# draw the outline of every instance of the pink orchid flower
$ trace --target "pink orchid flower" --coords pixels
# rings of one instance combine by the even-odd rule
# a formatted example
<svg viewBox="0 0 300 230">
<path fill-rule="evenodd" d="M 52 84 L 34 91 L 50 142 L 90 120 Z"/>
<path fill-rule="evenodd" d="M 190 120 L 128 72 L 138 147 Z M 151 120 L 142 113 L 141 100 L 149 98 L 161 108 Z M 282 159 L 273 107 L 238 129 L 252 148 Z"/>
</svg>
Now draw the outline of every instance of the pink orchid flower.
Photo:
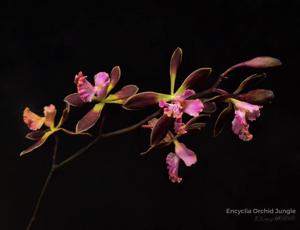
<svg viewBox="0 0 300 230">
<path fill-rule="evenodd" d="M 23 114 L 23 120 L 27 127 L 34 132 L 27 133 L 26 138 L 37 141 L 33 145 L 26 149 L 21 152 L 20 155 L 21 156 L 30 152 L 44 144 L 48 137 L 58 131 L 62 131 L 71 135 L 75 135 L 77 134 L 61 127 L 66 120 L 69 113 L 69 105 L 67 104 L 57 125 L 55 125 L 55 119 L 57 111 L 54 105 L 50 104 L 49 106 L 44 106 L 44 116 L 40 116 L 31 111 L 28 107 L 25 108 Z M 40 130 L 43 125 L 47 127 L 46 129 Z M 86 134 L 85 132 L 81 134 Z"/>
<path fill-rule="evenodd" d="M 246 120 L 253 121 L 260 116 L 260 109 L 264 107 L 262 106 L 254 105 L 246 102 L 240 101 L 236 99 L 230 98 L 229 100 L 234 106 L 235 112 L 235 116 L 232 122 L 232 129 L 235 134 L 239 136 L 240 139 L 244 141 L 248 141 L 252 140 L 253 136 L 249 131 L 249 125 Z"/>
<path fill-rule="evenodd" d="M 187 148 L 184 144 L 179 142 L 175 139 L 173 142 L 175 146 L 175 153 L 171 152 L 167 155 L 166 160 L 168 170 L 169 178 L 173 183 L 180 183 L 182 180 L 182 178 L 178 176 L 179 166 L 180 160 L 182 160 L 185 164 L 185 165 L 189 167 L 197 162 L 197 157 L 195 153 L 191 150 Z"/>
<path fill-rule="evenodd" d="M 197 161 L 197 157 L 195 153 L 191 150 L 187 148 L 184 144 L 178 141 L 176 137 L 174 137 L 170 132 L 161 140 L 160 145 L 165 146 L 167 146 L 173 143 L 175 147 L 175 153 L 171 152 L 167 155 L 166 160 L 169 177 L 170 180 L 174 183 L 180 183 L 182 180 L 182 178 L 178 176 L 179 167 L 180 161 L 181 159 L 185 164 L 185 165 L 189 167 L 196 163 Z M 141 127 L 153 129 L 158 121 L 159 120 L 155 118 L 151 120 L 149 120 L 147 125 L 144 125 Z M 188 122 L 188 126 L 194 124 L 193 121 L 189 121 L 191 122 Z M 147 151 L 143 153 L 143 154 L 151 150 L 152 148 L 151 146 Z"/>
<path fill-rule="evenodd" d="M 94 77 L 94 86 L 87 80 L 87 76 L 84 76 L 82 72 L 79 72 L 75 77 L 74 83 L 76 84 L 77 88 L 77 92 L 69 95 L 65 97 L 65 101 L 69 104 L 73 106 L 80 106 L 86 103 L 96 102 L 93 109 L 88 112 L 76 125 L 76 132 L 82 132 L 87 130 L 94 126 L 97 121 L 100 117 L 102 111 L 105 105 L 109 103 L 114 104 L 124 104 L 127 99 L 131 96 L 137 93 L 138 89 L 137 85 L 127 85 L 125 86 L 115 94 L 109 94 L 110 92 L 116 85 L 120 79 L 121 73 L 120 67 L 116 66 L 111 71 L 110 75 L 105 72 L 101 72 L 97 73 Z"/>
<path fill-rule="evenodd" d="M 183 82 L 179 88 L 175 92 L 175 82 L 177 74 L 177 71 L 182 59 L 182 50 L 178 47 L 174 52 L 171 58 L 170 65 L 170 93 L 166 94 L 154 92 L 145 92 L 139 93 L 129 98 L 125 103 L 124 107 L 128 109 L 141 109 L 153 105 L 157 105 L 164 109 L 164 114 L 157 123 L 159 131 L 158 133 L 159 138 L 156 137 L 156 135 L 152 135 L 152 144 L 157 143 L 164 137 L 169 127 L 169 125 L 173 125 L 175 132 L 179 134 L 183 134 L 186 132 L 185 128 L 185 124 L 183 123 L 182 116 L 185 113 L 191 116 L 195 117 L 199 115 L 204 109 L 205 105 L 200 99 L 187 99 L 195 94 L 195 93 L 191 88 L 195 86 L 196 83 L 200 83 L 209 76 L 211 72 L 211 68 L 200 68 L 191 73 Z M 154 134 L 156 129 L 153 129 Z"/>
</svg>

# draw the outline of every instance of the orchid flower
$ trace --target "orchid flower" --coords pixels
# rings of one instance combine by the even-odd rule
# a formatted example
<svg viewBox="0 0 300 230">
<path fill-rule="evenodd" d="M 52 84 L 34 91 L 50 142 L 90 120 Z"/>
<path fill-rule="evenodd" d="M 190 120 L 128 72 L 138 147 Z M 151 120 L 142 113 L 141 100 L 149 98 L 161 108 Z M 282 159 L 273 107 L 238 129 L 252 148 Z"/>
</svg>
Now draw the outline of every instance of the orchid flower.
<svg viewBox="0 0 300 230">
<path fill-rule="evenodd" d="M 222 130 L 224 126 L 225 121 L 230 119 L 231 114 L 234 112 L 234 118 L 232 122 L 232 130 L 241 140 L 245 141 L 249 141 L 253 139 L 253 135 L 249 131 L 249 125 L 247 121 L 253 121 L 260 116 L 260 109 L 263 108 L 262 104 L 269 102 L 274 98 L 274 93 L 270 90 L 263 89 L 259 89 L 251 90 L 246 93 L 240 93 L 255 83 L 265 78 L 267 74 L 254 74 L 244 80 L 232 94 L 223 95 L 215 97 L 216 101 L 219 98 L 228 103 L 228 105 L 220 114 L 215 124 L 214 131 L 215 136 L 219 134 Z"/>
<path fill-rule="evenodd" d="M 21 152 L 20 155 L 21 156 L 30 152 L 44 144 L 48 137 L 57 132 L 62 131 L 68 134 L 75 135 L 78 134 L 68 130 L 61 127 L 66 120 L 69 113 L 70 108 L 68 104 L 67 104 L 57 125 L 55 125 L 55 119 L 57 111 L 54 105 L 50 104 L 49 106 L 45 106 L 43 112 L 45 116 L 40 116 L 31 111 L 27 106 L 23 112 L 23 120 L 27 127 L 34 132 L 27 133 L 26 138 L 37 141 L 33 145 L 26 149 Z M 47 127 L 46 129 L 40 130 L 43 125 Z M 81 134 L 87 134 L 86 132 Z"/>
<path fill-rule="evenodd" d="M 178 176 L 179 167 L 180 161 L 181 159 L 185 164 L 185 165 L 189 167 L 197 162 L 197 157 L 195 153 L 193 151 L 186 147 L 186 145 L 178 141 L 178 139 L 177 138 L 181 135 L 174 137 L 171 132 L 168 132 L 165 137 L 161 140 L 160 145 L 165 146 L 167 146 L 173 143 L 175 147 L 175 153 L 171 152 L 167 155 L 166 160 L 169 177 L 170 180 L 174 183 L 180 183 L 182 180 L 182 178 Z M 195 124 L 197 124 L 197 129 L 201 128 L 205 125 L 202 123 L 195 123 L 196 119 L 191 119 L 187 124 L 187 128 L 188 130 L 193 129 L 195 129 Z M 153 129 L 158 121 L 159 120 L 155 118 L 149 121 L 148 120 L 148 125 L 143 125 L 144 128 L 149 128 Z M 147 150 L 147 152 L 153 148 L 149 147 L 151 148 Z M 146 153 L 145 151 L 143 154 Z"/>
<path fill-rule="evenodd" d="M 116 66 L 111 71 L 110 75 L 105 72 L 101 72 L 97 73 L 94 77 L 94 86 L 87 80 L 87 76 L 84 76 L 82 72 L 79 72 L 75 77 L 74 83 L 77 85 L 77 93 L 69 94 L 64 100 L 69 104 L 73 106 L 80 106 L 86 103 L 94 102 L 95 104 L 92 110 L 91 110 L 77 123 L 76 128 L 76 132 L 82 132 L 87 130 L 94 126 L 94 125 L 100 117 L 102 111 L 104 106 L 108 103 L 119 104 L 124 104 L 127 99 L 131 96 L 137 93 L 138 89 L 137 85 L 126 85 L 120 90 L 114 94 L 109 94 L 111 90 L 115 87 L 118 82 L 120 78 L 121 72 L 120 67 Z"/>
<path fill-rule="evenodd" d="M 159 127 L 159 132 L 161 132 L 157 140 L 153 140 L 153 144 L 158 143 L 165 135 L 168 129 L 169 125 L 174 125 L 174 129 L 177 134 L 181 133 L 182 134 L 186 132 L 182 118 L 183 112 L 193 117 L 197 117 L 205 108 L 205 104 L 199 99 L 187 99 L 195 94 L 195 91 L 191 89 L 195 84 L 200 82 L 204 79 L 209 76 L 211 72 L 211 68 L 200 68 L 191 73 L 183 82 L 179 88 L 175 92 L 175 82 L 177 74 L 177 71 L 182 59 L 182 50 L 178 47 L 174 52 L 171 58 L 170 65 L 170 93 L 168 94 L 153 92 L 152 91 L 139 93 L 133 96 L 128 99 L 124 106 L 127 109 L 141 109 L 153 105 L 157 105 L 164 109 L 164 114 L 157 123 Z M 152 130 L 155 132 L 155 129 Z"/>
</svg>

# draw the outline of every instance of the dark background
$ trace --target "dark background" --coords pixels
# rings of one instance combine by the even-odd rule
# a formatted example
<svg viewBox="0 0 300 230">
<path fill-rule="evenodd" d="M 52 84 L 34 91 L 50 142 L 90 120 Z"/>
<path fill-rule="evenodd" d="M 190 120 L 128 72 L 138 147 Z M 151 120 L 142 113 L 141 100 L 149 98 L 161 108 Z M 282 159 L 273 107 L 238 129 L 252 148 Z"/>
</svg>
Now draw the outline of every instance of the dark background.
<svg viewBox="0 0 300 230">
<path fill-rule="evenodd" d="M 142 157 L 138 154 L 148 147 L 149 131 L 140 130 L 99 143 L 79 159 L 57 172 L 50 184 L 33 229 L 229 229 L 293 229 L 298 221 L 281 221 L 276 223 L 254 222 L 254 215 L 240 216 L 226 214 L 226 208 L 297 208 L 299 193 L 299 129 L 297 101 L 299 77 L 297 71 L 299 64 L 299 2 L 274 0 L 224 1 L 215 0 L 181 4 L 156 1 L 132 4 L 101 1 L 96 6 L 86 2 L 65 4 L 59 3 L 37 3 L 33 5 L 11 1 L 3 6 L 0 14 L 1 22 L 1 123 L 2 131 L 1 150 L 1 174 L 2 178 L 1 197 L 0 229 L 24 229 L 31 215 L 33 207 L 49 169 L 53 141 L 51 137 L 43 147 L 19 159 L 18 153 L 32 143 L 23 137 L 28 131 L 22 120 L 22 111 L 27 106 L 37 113 L 42 111 L 42 106 L 54 103 L 60 112 L 64 105 L 62 100 L 66 95 L 75 91 L 74 76 L 81 69 L 91 78 L 98 71 L 109 71 L 115 65 L 121 65 L 122 77 L 117 87 L 130 83 L 139 85 L 141 91 L 150 90 L 169 92 L 168 64 L 173 50 L 179 45 L 184 51 L 183 62 L 177 79 L 177 86 L 188 73 L 199 67 L 213 67 L 213 79 L 228 67 L 238 62 L 262 55 L 270 55 L 282 60 L 283 66 L 266 72 L 270 75 L 259 87 L 273 89 L 276 97 L 272 104 L 264 107 L 261 117 L 250 126 L 255 138 L 249 143 L 242 142 L 230 131 L 230 126 L 217 138 L 211 138 L 211 125 L 201 133 L 194 133 L 185 139 L 185 143 L 198 154 L 198 163 L 189 169 L 181 164 L 180 173 L 184 180 L 178 185 L 171 183 L 168 178 L 165 162 L 166 155 L 172 148 L 157 151 Z M 133 112 L 123 111 L 117 106 L 109 106 L 106 111 L 105 132 L 130 125 L 151 113 L 155 109 Z M 87 137 L 66 137 L 60 135 L 59 158 L 63 159 L 90 141 Z M 231 90 L 252 71 L 236 71 L 230 80 L 221 85 Z M 89 105 L 80 110 L 74 109 L 66 127 L 73 128 L 79 118 L 89 110 Z"/>
</svg>

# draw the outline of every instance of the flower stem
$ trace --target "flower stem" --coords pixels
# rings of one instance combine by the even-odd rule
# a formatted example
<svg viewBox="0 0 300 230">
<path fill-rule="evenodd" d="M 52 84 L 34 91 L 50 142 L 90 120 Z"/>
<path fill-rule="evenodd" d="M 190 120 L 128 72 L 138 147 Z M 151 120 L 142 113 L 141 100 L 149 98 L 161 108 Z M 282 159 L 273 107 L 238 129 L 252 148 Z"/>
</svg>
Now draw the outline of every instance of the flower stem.
<svg viewBox="0 0 300 230">
<path fill-rule="evenodd" d="M 58 144 L 58 137 L 59 136 L 55 135 L 55 143 L 52 158 L 52 163 L 51 168 L 45 181 L 39 196 L 35 206 L 34 209 L 33 213 L 29 222 L 26 228 L 26 230 L 30 230 L 36 218 L 41 202 L 44 196 L 46 190 L 54 172 L 55 172 L 56 166 L 56 159 Z"/>
<path fill-rule="evenodd" d="M 146 122 L 157 116 L 161 113 L 161 110 L 158 110 L 144 119 L 137 123 L 131 126 L 125 128 L 110 132 L 102 134 L 100 133 L 94 140 L 84 147 L 79 150 L 74 154 L 58 164 L 56 166 L 57 170 L 59 168 L 65 167 L 64 166 L 80 156 L 100 140 L 103 139 L 119 135 L 132 131 L 140 127 Z"/>
</svg>

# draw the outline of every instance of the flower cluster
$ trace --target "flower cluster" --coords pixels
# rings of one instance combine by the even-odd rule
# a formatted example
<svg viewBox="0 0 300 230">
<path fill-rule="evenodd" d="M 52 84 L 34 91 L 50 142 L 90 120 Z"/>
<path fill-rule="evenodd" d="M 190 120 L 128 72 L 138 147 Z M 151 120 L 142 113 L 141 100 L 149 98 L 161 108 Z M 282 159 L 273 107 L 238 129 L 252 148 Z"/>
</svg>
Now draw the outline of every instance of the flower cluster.
<svg viewBox="0 0 300 230">
<path fill-rule="evenodd" d="M 265 89 L 248 89 L 256 82 L 266 77 L 266 74 L 254 74 L 242 81 L 235 91 L 231 93 L 218 87 L 222 80 L 229 77 L 232 72 L 239 68 L 246 68 L 259 69 L 280 66 L 281 62 L 275 58 L 265 56 L 252 59 L 232 66 L 222 73 L 212 86 L 205 90 L 197 92 L 198 87 L 211 76 L 212 69 L 207 67 L 197 69 L 187 76 L 179 87 L 175 90 L 177 74 L 182 60 L 182 50 L 177 47 L 172 56 L 170 62 L 170 92 L 163 92 L 147 91 L 138 93 L 139 88 L 135 85 L 126 85 L 116 92 L 111 93 L 119 81 L 121 74 L 120 67 L 116 66 L 109 72 L 99 72 L 94 77 L 94 84 L 90 83 L 87 76 L 80 72 L 75 75 L 74 81 L 77 92 L 67 95 L 64 99 L 66 106 L 57 125 L 55 125 L 56 107 L 52 104 L 44 107 L 44 116 L 40 116 L 32 112 L 29 108 L 24 108 L 23 119 L 25 123 L 32 132 L 28 133 L 25 137 L 36 141 L 33 145 L 21 152 L 21 156 L 28 153 L 42 145 L 51 135 L 61 131 L 73 135 L 91 135 L 87 131 L 97 123 L 105 106 L 111 104 L 119 104 L 123 108 L 129 110 L 137 110 L 149 107 L 155 107 L 161 111 L 159 116 L 144 123 L 142 127 L 151 129 L 150 140 L 150 147 L 143 154 L 147 153 L 155 149 L 160 149 L 167 146 L 174 146 L 174 150 L 168 153 L 165 158 L 170 181 L 180 183 L 182 178 L 179 174 L 180 161 L 189 167 L 197 163 L 197 154 L 180 141 L 181 136 L 189 134 L 191 130 L 200 130 L 205 127 L 207 122 L 199 121 L 203 118 L 215 117 L 211 115 L 216 112 L 218 103 L 223 103 L 227 105 L 219 114 L 216 119 L 213 130 L 214 136 L 220 134 L 226 122 L 231 121 L 233 133 L 240 139 L 244 141 L 249 141 L 253 139 L 253 134 L 251 134 L 249 122 L 257 119 L 260 115 L 264 104 L 271 101 L 274 97 L 273 91 Z M 85 104 L 91 104 L 92 108 L 78 121 L 73 131 L 63 128 L 72 107 L 80 107 Z"/>
</svg>

